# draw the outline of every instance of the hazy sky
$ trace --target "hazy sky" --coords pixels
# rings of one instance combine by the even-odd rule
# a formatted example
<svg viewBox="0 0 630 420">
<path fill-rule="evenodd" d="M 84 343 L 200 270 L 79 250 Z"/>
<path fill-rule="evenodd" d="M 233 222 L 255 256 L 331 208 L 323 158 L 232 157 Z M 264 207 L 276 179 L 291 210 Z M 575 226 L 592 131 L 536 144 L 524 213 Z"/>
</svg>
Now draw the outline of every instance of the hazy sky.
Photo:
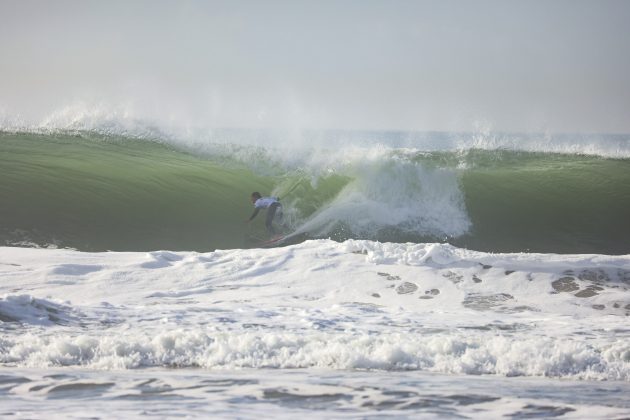
<svg viewBox="0 0 630 420">
<path fill-rule="evenodd" d="M 502 130 L 609 132 L 630 133 L 630 1 L 531 0 L 339 1 L 52 1 L 0 0 L 0 113 L 36 119 L 67 106 L 126 112 L 138 117 L 205 126 L 292 127 L 374 129 L 470 130 L 478 123 Z"/>
</svg>

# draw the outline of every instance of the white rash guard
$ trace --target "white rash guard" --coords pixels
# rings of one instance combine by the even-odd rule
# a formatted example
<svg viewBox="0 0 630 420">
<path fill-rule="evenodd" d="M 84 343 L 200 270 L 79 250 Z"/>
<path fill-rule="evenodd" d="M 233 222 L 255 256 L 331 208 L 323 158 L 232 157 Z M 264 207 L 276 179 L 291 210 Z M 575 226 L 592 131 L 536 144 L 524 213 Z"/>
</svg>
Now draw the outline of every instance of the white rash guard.
<svg viewBox="0 0 630 420">
<path fill-rule="evenodd" d="M 267 208 L 273 204 L 273 203 L 277 203 L 279 202 L 277 198 L 275 197 L 263 197 L 259 199 L 254 203 L 254 207 L 258 209 L 261 208 Z"/>
</svg>

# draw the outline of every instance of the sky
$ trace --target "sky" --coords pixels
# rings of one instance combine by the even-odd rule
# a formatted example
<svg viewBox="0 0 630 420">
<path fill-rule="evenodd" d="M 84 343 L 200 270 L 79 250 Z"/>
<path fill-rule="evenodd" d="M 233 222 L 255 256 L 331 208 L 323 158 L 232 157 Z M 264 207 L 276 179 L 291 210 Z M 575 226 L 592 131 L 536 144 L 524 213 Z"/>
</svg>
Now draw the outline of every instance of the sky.
<svg viewBox="0 0 630 420">
<path fill-rule="evenodd" d="M 67 1 L 0 0 L 0 120 L 18 116 L 26 121 L 40 121 L 59 111 L 112 114 L 200 127 L 285 127 L 339 129 L 447 131 L 471 130 L 480 126 L 506 131 L 630 133 L 630 1 L 618 0 L 479 0 L 391 1 L 353 0 L 325 1 Z"/>
</svg>

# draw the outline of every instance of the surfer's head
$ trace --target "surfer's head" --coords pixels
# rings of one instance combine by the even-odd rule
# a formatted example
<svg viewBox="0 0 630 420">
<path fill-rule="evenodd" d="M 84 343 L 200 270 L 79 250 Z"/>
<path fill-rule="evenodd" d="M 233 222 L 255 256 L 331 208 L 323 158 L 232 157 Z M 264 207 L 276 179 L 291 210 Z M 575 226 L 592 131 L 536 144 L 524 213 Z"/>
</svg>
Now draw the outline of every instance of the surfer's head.
<svg viewBox="0 0 630 420">
<path fill-rule="evenodd" d="M 254 203 L 263 196 L 258 192 L 253 192 L 251 195 L 251 202 Z"/>
</svg>

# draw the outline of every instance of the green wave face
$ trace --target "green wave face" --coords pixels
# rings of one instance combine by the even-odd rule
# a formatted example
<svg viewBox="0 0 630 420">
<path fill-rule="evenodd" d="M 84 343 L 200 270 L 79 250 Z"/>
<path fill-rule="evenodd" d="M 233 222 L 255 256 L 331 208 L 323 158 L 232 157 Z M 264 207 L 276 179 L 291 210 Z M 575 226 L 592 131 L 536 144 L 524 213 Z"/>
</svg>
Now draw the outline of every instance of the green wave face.
<svg viewBox="0 0 630 420">
<path fill-rule="evenodd" d="M 579 155 L 489 150 L 448 151 L 424 153 L 406 149 L 375 147 L 315 150 L 296 153 L 286 149 L 223 145 L 201 154 L 163 143 L 119 137 L 58 134 L 0 134 L 0 244 L 72 247 L 82 250 L 204 250 L 258 246 L 266 237 L 263 214 L 249 224 L 243 222 L 253 213 L 249 197 L 252 191 L 281 196 L 284 209 L 284 232 L 296 232 L 293 242 L 315 237 L 356 238 L 401 242 L 449 241 L 455 245 L 490 251 L 630 253 L 630 225 L 627 221 L 630 207 L 630 160 Z"/>
<path fill-rule="evenodd" d="M 630 252 L 630 224 L 627 219 L 630 214 L 630 160 L 610 159 L 572 155 L 521 153 L 494 153 L 491 159 L 487 156 L 479 158 L 483 163 L 463 174 L 461 180 L 466 197 L 466 205 L 473 223 L 470 233 L 459 240 L 462 245 L 481 250 L 623 254 Z"/>
<path fill-rule="evenodd" d="M 21 135 L 4 137 L 0 143 L 2 159 L 0 163 L 4 179 L 0 187 L 4 198 L 0 213 L 4 243 L 34 242 L 39 245 L 52 244 L 86 250 L 207 249 L 242 247 L 245 229 L 242 222 L 249 214 L 248 197 L 253 189 L 270 189 L 274 181 L 267 177 L 255 177 L 247 169 L 223 165 L 194 157 L 159 144 L 143 141 L 120 139 L 87 140 L 79 138 Z"/>
</svg>

